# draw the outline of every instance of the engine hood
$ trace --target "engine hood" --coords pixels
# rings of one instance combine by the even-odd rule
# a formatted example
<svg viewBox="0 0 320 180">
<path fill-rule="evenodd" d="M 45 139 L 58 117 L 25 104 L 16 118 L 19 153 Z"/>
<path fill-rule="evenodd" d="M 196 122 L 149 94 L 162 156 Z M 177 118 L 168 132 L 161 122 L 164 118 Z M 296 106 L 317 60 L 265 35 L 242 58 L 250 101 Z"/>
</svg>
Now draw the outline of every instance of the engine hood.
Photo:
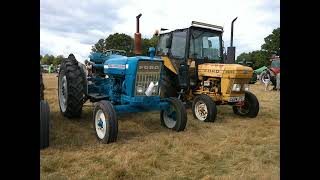
<svg viewBox="0 0 320 180">
<path fill-rule="evenodd" d="M 139 60 L 156 61 L 162 61 L 161 59 L 157 58 L 151 58 L 147 56 L 137 56 L 131 57 L 116 55 L 114 56 L 110 56 L 110 58 L 104 62 L 104 73 L 112 75 L 130 75 L 135 74 L 137 66 Z"/>
<path fill-rule="evenodd" d="M 237 78 L 251 78 L 253 74 L 253 69 L 250 67 L 237 64 L 218 64 L 210 63 L 206 63 L 198 66 L 198 74 L 199 78 L 203 77 L 204 76 L 210 77 Z"/>
</svg>

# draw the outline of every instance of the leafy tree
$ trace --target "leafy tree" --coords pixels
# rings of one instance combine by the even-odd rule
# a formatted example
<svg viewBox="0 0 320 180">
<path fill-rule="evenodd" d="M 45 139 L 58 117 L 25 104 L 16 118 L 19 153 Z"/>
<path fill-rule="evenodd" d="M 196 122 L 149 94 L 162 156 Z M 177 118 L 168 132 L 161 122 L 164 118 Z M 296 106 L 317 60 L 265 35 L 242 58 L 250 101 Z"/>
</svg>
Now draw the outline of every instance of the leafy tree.
<svg viewBox="0 0 320 180">
<path fill-rule="evenodd" d="M 105 47 L 106 49 L 105 44 L 105 40 L 104 39 L 100 39 L 93 47 L 92 45 L 92 52 L 99 52 L 103 53 L 106 51 Z"/>
<path fill-rule="evenodd" d="M 261 46 L 261 49 L 266 51 L 271 54 L 271 53 L 275 51 L 278 52 L 280 51 L 280 27 L 275 29 L 271 32 L 273 33 L 269 35 L 265 38 L 264 39 L 265 43 Z"/>
<path fill-rule="evenodd" d="M 142 54 L 146 56 L 150 55 L 149 54 L 149 48 L 152 47 L 156 48 L 158 40 L 159 37 L 154 35 L 151 39 L 144 38 L 142 41 Z"/>
<path fill-rule="evenodd" d="M 44 64 L 49 64 L 47 65 L 52 64 L 53 64 L 54 58 L 56 58 L 52 55 L 45 54 L 47 55 L 43 56 L 42 60 L 41 58 L 41 63 Z"/>
<path fill-rule="evenodd" d="M 241 53 L 237 58 L 236 62 L 242 61 L 244 60 L 253 62 L 253 69 L 255 69 L 264 66 L 269 66 L 270 64 L 270 60 L 272 53 L 277 52 L 279 55 L 280 53 L 280 27 L 273 30 L 272 34 L 268 35 L 266 38 L 264 38 L 265 43 L 261 46 L 261 50 L 258 50 L 247 53 Z"/>
<path fill-rule="evenodd" d="M 56 66 L 57 65 L 61 64 L 61 63 L 64 58 L 64 56 L 62 55 L 57 55 L 59 56 L 55 57 L 52 63 L 52 64 Z"/>
<path fill-rule="evenodd" d="M 238 62 L 246 60 L 247 61 L 252 61 L 250 54 L 251 53 L 242 53 L 237 57 L 236 62 L 237 64 Z"/>
<path fill-rule="evenodd" d="M 105 41 L 105 45 L 106 49 L 115 49 L 124 50 L 128 52 L 131 50 L 132 42 L 133 42 L 133 38 L 128 35 L 121 33 L 122 34 L 116 33 L 115 34 L 109 35 L 107 39 Z"/>
<path fill-rule="evenodd" d="M 129 56 L 135 55 L 133 51 L 134 47 L 134 38 L 128 35 L 121 33 L 122 34 L 116 33 L 110 35 L 104 40 L 105 39 L 100 39 L 97 43 L 92 46 L 92 52 L 101 52 L 103 53 L 107 51 L 105 50 L 112 49 L 125 50 Z M 158 39 L 158 36 L 153 36 L 151 39 L 145 38 L 142 39 L 142 55 L 148 55 L 149 53 L 148 54 L 149 47 L 156 47 Z"/>
</svg>

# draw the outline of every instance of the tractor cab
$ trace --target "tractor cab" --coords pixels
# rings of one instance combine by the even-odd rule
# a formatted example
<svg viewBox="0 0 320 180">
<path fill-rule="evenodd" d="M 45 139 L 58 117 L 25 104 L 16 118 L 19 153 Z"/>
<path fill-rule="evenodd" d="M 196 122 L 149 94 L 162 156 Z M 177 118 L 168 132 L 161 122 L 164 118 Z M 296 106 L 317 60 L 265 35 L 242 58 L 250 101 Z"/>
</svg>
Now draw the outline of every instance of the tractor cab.
<svg viewBox="0 0 320 180">
<path fill-rule="evenodd" d="M 208 63 L 224 63 L 222 33 L 223 35 L 223 28 L 220 26 L 212 25 L 195 21 L 192 21 L 191 26 L 187 28 L 182 29 L 178 29 L 170 32 L 160 32 L 160 35 L 156 52 L 156 56 L 161 56 L 164 61 L 165 66 L 172 72 L 179 75 L 179 84 L 183 89 L 187 89 L 191 82 L 191 86 L 196 84 L 197 76 L 197 66 L 201 64 Z M 188 79 L 191 79 L 190 83 Z"/>
<path fill-rule="evenodd" d="M 156 52 L 156 55 L 161 56 L 168 56 L 173 61 L 174 71 L 178 71 L 179 65 L 187 60 L 189 65 L 193 60 L 197 64 L 217 62 L 222 64 L 223 60 L 223 45 L 222 38 L 223 28 L 219 26 L 212 25 L 206 24 L 208 26 L 203 26 L 204 23 L 193 21 L 192 20 L 192 24 L 189 28 L 179 29 L 169 32 L 160 32 L 160 36 Z"/>
</svg>

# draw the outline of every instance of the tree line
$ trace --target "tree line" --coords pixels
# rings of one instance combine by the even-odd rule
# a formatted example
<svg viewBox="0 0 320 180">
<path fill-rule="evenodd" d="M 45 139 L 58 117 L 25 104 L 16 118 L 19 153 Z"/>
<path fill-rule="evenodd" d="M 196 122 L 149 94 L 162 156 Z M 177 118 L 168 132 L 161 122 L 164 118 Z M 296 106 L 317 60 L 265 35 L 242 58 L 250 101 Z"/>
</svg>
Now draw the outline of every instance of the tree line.
<svg viewBox="0 0 320 180">
<path fill-rule="evenodd" d="M 99 39 L 97 43 L 95 43 L 92 47 L 92 52 L 99 52 L 104 53 L 109 49 L 125 50 L 126 51 L 128 56 L 133 56 L 134 54 L 133 50 L 134 48 L 134 39 L 130 36 L 123 33 L 113 33 L 115 34 L 111 34 L 105 39 Z M 62 55 L 55 56 L 46 54 L 45 56 L 40 55 L 40 58 L 41 64 L 48 64 L 48 65 L 52 64 L 56 66 L 56 65 L 60 64 L 65 57 Z M 158 36 L 154 36 L 149 39 L 147 38 L 142 38 L 142 55 L 144 55 L 148 56 L 149 55 L 148 51 L 149 47 L 156 47 L 158 39 Z"/>
<path fill-rule="evenodd" d="M 248 53 L 241 53 L 237 58 L 236 62 L 243 61 L 249 61 L 253 63 L 253 69 L 255 69 L 259 68 L 263 66 L 269 66 L 270 64 L 270 59 L 272 55 L 272 54 L 276 54 L 280 56 L 280 27 L 279 27 L 275 29 L 274 29 L 271 34 L 264 38 L 264 44 L 262 45 L 260 50 L 253 51 Z"/>
<path fill-rule="evenodd" d="M 42 56 L 41 54 L 40 57 L 40 63 L 43 64 L 51 65 L 52 63 L 55 66 L 59 65 L 65 57 L 63 55 L 59 55 L 55 57 L 56 56 L 45 54 L 47 55 Z"/>
<path fill-rule="evenodd" d="M 128 56 L 133 56 L 134 54 L 133 50 L 134 48 L 134 38 L 126 34 L 122 33 L 115 33 L 110 35 L 105 39 L 101 39 L 96 43 L 92 46 L 92 52 L 100 52 L 104 53 L 109 49 L 125 50 L 126 51 Z M 158 39 L 158 36 L 154 36 L 149 39 L 147 38 L 142 38 L 142 55 L 146 55 L 145 56 L 149 55 L 148 51 L 149 47 L 156 47 Z"/>
</svg>

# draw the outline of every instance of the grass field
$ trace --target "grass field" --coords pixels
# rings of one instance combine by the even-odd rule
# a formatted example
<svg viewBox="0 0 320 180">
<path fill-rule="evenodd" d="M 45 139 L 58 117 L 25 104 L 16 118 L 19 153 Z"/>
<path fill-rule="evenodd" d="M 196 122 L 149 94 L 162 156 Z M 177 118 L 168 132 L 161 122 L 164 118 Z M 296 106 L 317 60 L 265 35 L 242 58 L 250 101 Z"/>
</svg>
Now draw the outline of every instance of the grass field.
<svg viewBox="0 0 320 180">
<path fill-rule="evenodd" d="M 218 106 L 218 113 L 216 123 L 204 123 L 193 118 L 191 109 L 188 109 L 188 121 L 185 131 L 179 133 L 166 129 L 160 125 L 160 112 L 139 113 L 122 115 L 118 116 L 119 122 L 118 142 L 110 144 L 99 144 L 96 139 L 92 119 L 92 103 L 86 103 L 83 109 L 83 114 L 81 119 L 70 120 L 63 117 L 60 113 L 57 97 L 57 77 L 52 74 L 44 74 L 45 98 L 50 104 L 52 126 L 50 134 L 50 147 L 40 152 L 40 163 L 41 179 L 206 179 L 280 179 L 280 93 L 273 91 L 264 92 L 264 87 L 258 84 L 252 85 L 251 89 L 258 97 L 260 104 L 260 111 L 257 118 L 252 119 L 244 118 L 234 115 L 231 106 Z"/>
</svg>

